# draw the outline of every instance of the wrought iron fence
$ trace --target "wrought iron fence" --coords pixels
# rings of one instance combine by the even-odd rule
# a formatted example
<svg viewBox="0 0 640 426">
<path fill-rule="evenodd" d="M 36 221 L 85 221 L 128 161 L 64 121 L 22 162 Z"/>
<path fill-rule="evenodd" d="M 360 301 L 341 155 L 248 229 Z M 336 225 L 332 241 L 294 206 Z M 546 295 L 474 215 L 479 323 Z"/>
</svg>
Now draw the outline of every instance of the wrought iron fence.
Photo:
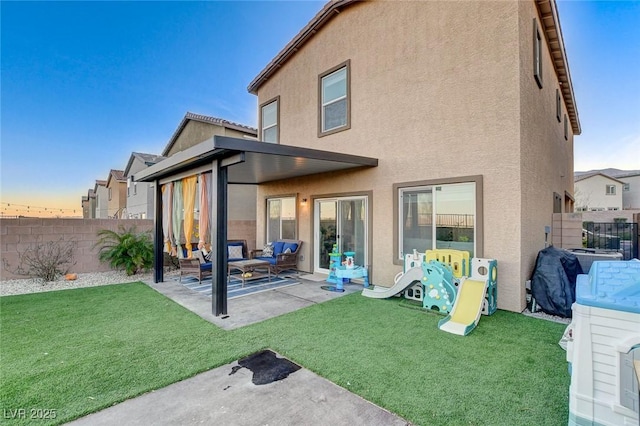
<svg viewBox="0 0 640 426">
<path fill-rule="evenodd" d="M 638 245 L 639 233 L 638 224 L 634 223 L 619 222 L 609 223 L 583 222 L 583 245 L 587 248 L 606 250 L 619 252 L 623 254 L 623 259 L 626 260 L 637 258 L 639 250 Z"/>
</svg>

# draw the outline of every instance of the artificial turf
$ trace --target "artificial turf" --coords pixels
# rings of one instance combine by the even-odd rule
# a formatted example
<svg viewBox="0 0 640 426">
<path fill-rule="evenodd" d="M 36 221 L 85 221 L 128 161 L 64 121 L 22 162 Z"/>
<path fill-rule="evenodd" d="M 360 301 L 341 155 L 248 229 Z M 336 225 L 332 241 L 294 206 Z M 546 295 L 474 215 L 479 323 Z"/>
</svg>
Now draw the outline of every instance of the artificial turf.
<svg viewBox="0 0 640 426">
<path fill-rule="evenodd" d="M 65 422 L 151 390 L 156 389 L 268 347 L 341 386 L 419 425 L 558 425 L 567 423 L 569 378 L 564 352 L 557 343 L 564 329 L 564 325 L 502 311 L 481 319 L 478 327 L 470 335 L 462 337 L 439 331 L 436 326 L 441 315 L 407 307 L 401 299 L 375 300 L 353 294 L 233 331 L 224 331 L 195 315 L 141 283 L 133 283 L 0 298 L 1 409 L 10 414 L 19 409 L 55 410 L 56 419 L 32 420 L 40 424 Z M 30 422 L 27 417 L 14 422 Z"/>
</svg>

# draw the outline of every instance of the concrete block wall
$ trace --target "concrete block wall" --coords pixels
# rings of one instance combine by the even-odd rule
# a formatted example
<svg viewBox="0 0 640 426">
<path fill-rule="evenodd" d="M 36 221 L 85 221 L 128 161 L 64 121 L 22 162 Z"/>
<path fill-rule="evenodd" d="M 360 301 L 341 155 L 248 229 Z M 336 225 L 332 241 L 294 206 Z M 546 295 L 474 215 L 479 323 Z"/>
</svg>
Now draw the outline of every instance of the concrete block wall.
<svg viewBox="0 0 640 426">
<path fill-rule="evenodd" d="M 552 239 L 551 242 L 555 247 L 568 249 L 575 248 L 582 248 L 582 214 L 578 213 L 553 213 Z"/>
<path fill-rule="evenodd" d="M 19 264 L 19 253 L 31 248 L 35 244 L 52 241 L 75 241 L 74 259 L 77 263 L 71 268 L 71 272 L 80 273 L 101 272 L 110 270 L 109 265 L 100 263 L 97 255 L 98 248 L 93 248 L 98 238 L 97 233 L 103 229 L 118 230 L 119 226 L 135 226 L 138 232 L 153 230 L 153 221 L 148 219 L 121 220 L 109 219 L 53 218 L 19 218 L 15 219 L 0 219 L 0 256 L 2 260 L 0 264 L 0 279 L 3 280 L 26 277 L 13 274 L 4 268 L 5 258 L 12 270 Z"/>
<path fill-rule="evenodd" d="M 4 258 L 9 264 L 11 269 L 15 269 L 19 262 L 19 253 L 31 248 L 34 244 L 52 241 L 75 241 L 75 250 L 74 257 L 76 264 L 71 268 L 71 272 L 78 273 L 105 272 L 111 269 L 108 264 L 100 263 L 98 259 L 98 248 L 93 248 L 98 238 L 97 233 L 103 229 L 118 231 L 119 226 L 135 226 L 138 232 L 149 231 L 153 232 L 153 219 L 92 219 L 70 218 L 66 219 L 50 218 L 28 218 L 6 219 L 2 218 L 0 223 L 0 280 L 16 279 L 26 277 L 13 274 L 4 268 Z M 228 239 L 246 239 L 249 250 L 256 248 L 256 220 L 229 220 Z"/>
</svg>

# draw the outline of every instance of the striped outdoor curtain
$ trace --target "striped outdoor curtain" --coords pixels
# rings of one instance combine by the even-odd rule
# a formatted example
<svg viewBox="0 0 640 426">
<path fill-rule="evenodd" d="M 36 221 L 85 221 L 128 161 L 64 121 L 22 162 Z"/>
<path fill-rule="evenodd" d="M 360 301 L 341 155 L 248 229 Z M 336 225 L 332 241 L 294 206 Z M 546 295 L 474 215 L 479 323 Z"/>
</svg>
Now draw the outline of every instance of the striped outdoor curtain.
<svg viewBox="0 0 640 426">
<path fill-rule="evenodd" d="M 192 246 L 191 239 L 193 234 L 194 216 L 194 211 L 197 180 L 197 175 L 182 178 L 182 185 L 184 205 L 184 226 L 185 244 L 187 251 L 187 257 L 191 259 Z"/>
<path fill-rule="evenodd" d="M 176 253 L 178 258 L 184 258 L 180 239 L 182 234 L 183 216 L 183 204 L 182 181 L 175 181 L 174 183 L 173 203 L 172 222 L 174 241 Z"/>
<path fill-rule="evenodd" d="M 199 202 L 200 206 L 199 223 L 199 239 L 198 248 L 202 249 L 205 245 L 208 238 L 209 226 L 209 214 L 210 210 L 209 205 L 209 189 L 211 178 L 211 173 L 202 173 L 200 176 L 200 187 Z"/>
<path fill-rule="evenodd" d="M 173 206 L 172 194 L 173 192 L 173 183 L 170 182 L 161 186 L 162 195 L 162 217 L 164 245 L 164 251 L 171 254 L 173 236 L 171 223 Z"/>
</svg>

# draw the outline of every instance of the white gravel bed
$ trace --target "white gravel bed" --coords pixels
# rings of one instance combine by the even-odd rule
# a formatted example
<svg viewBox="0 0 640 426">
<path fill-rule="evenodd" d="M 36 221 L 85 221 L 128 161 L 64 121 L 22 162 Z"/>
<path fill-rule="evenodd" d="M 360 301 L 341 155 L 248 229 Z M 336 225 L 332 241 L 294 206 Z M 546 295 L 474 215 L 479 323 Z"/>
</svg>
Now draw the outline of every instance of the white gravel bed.
<svg viewBox="0 0 640 426">
<path fill-rule="evenodd" d="M 109 271 L 107 272 L 85 273 L 77 273 L 77 280 L 65 280 L 64 276 L 53 282 L 44 282 L 40 280 L 32 278 L 7 280 L 0 281 L 0 296 L 4 296 L 70 289 L 88 287 L 143 281 L 153 281 L 153 272 L 129 276 L 123 271 Z M 164 273 L 165 277 L 177 274 L 179 271 L 170 271 Z"/>
</svg>

